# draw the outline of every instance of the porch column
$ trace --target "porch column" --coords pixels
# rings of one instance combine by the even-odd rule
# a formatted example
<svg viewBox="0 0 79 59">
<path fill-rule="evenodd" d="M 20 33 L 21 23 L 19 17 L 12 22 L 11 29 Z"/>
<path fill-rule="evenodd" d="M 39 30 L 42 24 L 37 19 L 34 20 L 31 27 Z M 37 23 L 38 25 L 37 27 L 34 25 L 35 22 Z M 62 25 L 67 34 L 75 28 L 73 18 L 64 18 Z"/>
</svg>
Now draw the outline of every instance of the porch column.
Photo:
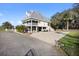
<svg viewBox="0 0 79 59">
<path fill-rule="evenodd" d="M 32 18 L 31 20 L 31 33 L 32 31 Z"/>
<path fill-rule="evenodd" d="M 37 25 L 36 27 L 36 33 L 37 31 Z"/>
<path fill-rule="evenodd" d="M 43 32 L 43 28 L 42 26 L 42 30 Z"/>
</svg>

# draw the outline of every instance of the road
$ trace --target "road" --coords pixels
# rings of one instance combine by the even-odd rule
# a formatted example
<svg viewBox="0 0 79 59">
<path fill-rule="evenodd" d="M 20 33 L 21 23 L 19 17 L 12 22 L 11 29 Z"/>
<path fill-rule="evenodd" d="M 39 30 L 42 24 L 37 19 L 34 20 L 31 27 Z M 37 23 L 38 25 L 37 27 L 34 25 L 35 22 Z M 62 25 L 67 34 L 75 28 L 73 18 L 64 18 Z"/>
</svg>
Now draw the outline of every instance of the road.
<svg viewBox="0 0 79 59">
<path fill-rule="evenodd" d="M 14 32 L 9 31 L 7 32 L 0 32 L 0 55 L 3 56 L 25 56 L 29 50 L 30 49 L 32 49 L 33 54 L 37 56 L 57 56 L 66 55 L 63 53 L 55 47 L 47 43 L 36 39 L 29 36 L 30 35 L 23 36 L 25 35 L 18 34 Z"/>
</svg>

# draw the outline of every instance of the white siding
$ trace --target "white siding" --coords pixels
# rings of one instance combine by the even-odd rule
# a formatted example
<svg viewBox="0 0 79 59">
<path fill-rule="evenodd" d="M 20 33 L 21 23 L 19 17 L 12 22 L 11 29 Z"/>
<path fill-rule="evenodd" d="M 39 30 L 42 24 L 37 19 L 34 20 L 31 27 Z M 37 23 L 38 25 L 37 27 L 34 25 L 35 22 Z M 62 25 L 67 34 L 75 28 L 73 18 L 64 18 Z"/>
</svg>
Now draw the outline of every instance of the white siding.
<svg viewBox="0 0 79 59">
<path fill-rule="evenodd" d="M 25 23 L 26 24 L 22 24 L 26 26 L 29 24 Z"/>
<path fill-rule="evenodd" d="M 48 25 L 48 23 L 46 22 L 41 21 L 38 23 L 38 27 L 39 26 L 47 27 Z"/>
</svg>

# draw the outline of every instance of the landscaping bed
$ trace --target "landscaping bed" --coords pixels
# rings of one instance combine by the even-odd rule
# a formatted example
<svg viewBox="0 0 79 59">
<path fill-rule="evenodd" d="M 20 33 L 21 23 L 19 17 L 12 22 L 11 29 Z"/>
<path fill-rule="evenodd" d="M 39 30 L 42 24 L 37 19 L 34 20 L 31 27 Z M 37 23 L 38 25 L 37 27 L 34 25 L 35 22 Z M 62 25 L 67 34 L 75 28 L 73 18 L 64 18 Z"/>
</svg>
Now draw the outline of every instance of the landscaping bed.
<svg viewBox="0 0 79 59">
<path fill-rule="evenodd" d="M 66 55 L 77 56 L 79 55 L 79 31 L 72 31 L 74 32 L 69 32 L 69 34 L 68 34 L 64 37 L 59 40 L 58 43 L 60 47 L 61 48 L 68 54 Z"/>
</svg>

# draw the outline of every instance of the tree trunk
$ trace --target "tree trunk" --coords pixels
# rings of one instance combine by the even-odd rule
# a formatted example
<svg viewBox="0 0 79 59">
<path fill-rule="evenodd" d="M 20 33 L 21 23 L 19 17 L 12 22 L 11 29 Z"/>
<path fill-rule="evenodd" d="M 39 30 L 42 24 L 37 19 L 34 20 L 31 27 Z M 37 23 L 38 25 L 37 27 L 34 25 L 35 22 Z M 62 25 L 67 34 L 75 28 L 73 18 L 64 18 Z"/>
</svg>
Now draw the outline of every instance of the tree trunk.
<svg viewBox="0 0 79 59">
<path fill-rule="evenodd" d="M 69 29 L 69 21 L 67 19 L 67 32 Z"/>
</svg>

